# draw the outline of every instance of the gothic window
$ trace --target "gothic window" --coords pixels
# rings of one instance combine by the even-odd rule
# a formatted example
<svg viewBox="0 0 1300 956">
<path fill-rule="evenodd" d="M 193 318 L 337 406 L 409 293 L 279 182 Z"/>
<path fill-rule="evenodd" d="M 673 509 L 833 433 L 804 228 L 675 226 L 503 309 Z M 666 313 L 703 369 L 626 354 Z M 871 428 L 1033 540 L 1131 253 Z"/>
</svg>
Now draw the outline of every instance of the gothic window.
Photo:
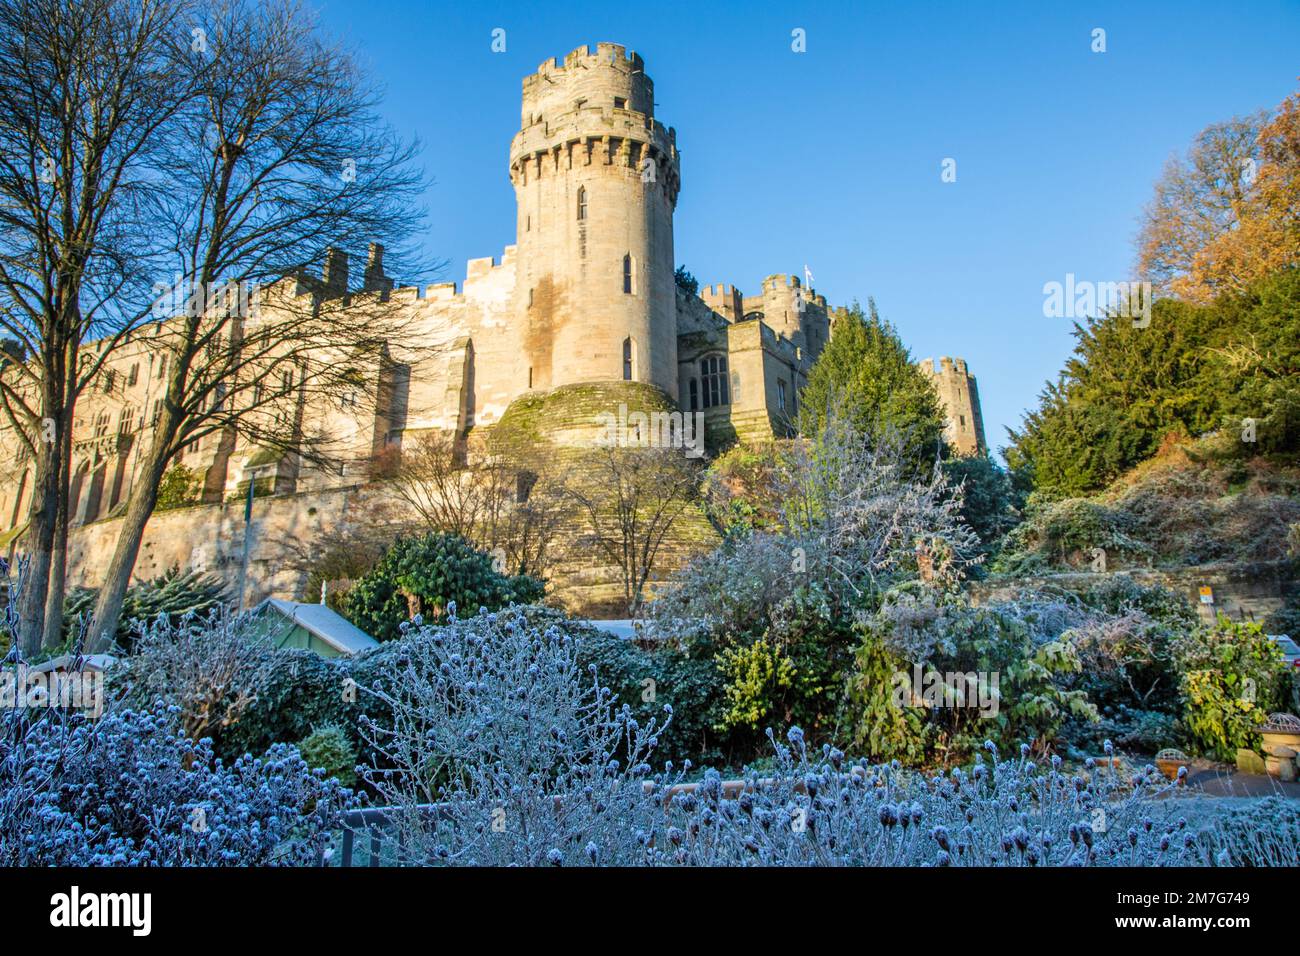
<svg viewBox="0 0 1300 956">
<path fill-rule="evenodd" d="M 587 218 L 587 193 L 585 187 L 580 187 L 577 194 L 577 219 L 584 222 Z"/>
<path fill-rule="evenodd" d="M 782 380 L 777 380 L 777 393 L 778 409 L 783 412 L 786 410 L 787 398 L 787 390 L 786 383 Z"/>
<path fill-rule="evenodd" d="M 704 408 L 730 404 L 729 388 L 726 356 L 714 355 L 700 359 L 703 404 Z"/>
<path fill-rule="evenodd" d="M 693 377 L 689 379 L 688 387 L 689 397 L 689 410 L 693 412 L 699 410 L 699 395 L 698 380 Z"/>
<path fill-rule="evenodd" d="M 162 399 L 155 399 L 153 403 L 150 422 L 151 426 L 156 426 L 161 416 Z"/>
<path fill-rule="evenodd" d="M 111 423 L 111 414 L 107 411 L 103 411 L 96 416 L 94 428 L 94 438 L 101 438 L 108 434 Z"/>
<path fill-rule="evenodd" d="M 626 294 L 635 294 L 635 262 L 633 258 L 630 254 L 625 254 L 623 261 L 623 292 Z"/>
<path fill-rule="evenodd" d="M 116 378 L 116 374 L 114 370 L 110 369 L 105 372 L 103 379 L 103 392 L 106 394 L 111 393 L 114 387 Z"/>
<path fill-rule="evenodd" d="M 135 386 L 138 380 L 139 372 L 139 364 L 138 362 L 132 365 L 128 375 L 127 384 L 129 386 Z"/>
<path fill-rule="evenodd" d="M 629 337 L 624 340 L 623 345 L 623 380 L 628 381 L 634 380 L 634 359 L 635 359 L 633 339 Z"/>
</svg>

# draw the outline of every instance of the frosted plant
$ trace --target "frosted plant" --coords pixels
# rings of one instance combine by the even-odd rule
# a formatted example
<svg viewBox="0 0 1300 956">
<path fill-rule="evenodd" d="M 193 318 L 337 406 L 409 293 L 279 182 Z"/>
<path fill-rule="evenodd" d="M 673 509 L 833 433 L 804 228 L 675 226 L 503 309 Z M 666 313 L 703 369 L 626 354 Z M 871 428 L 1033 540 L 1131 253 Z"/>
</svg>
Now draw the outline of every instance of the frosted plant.
<svg viewBox="0 0 1300 956">
<path fill-rule="evenodd" d="M 113 674 L 115 696 L 137 709 L 149 707 L 156 698 L 176 707 L 181 730 L 192 740 L 230 728 L 253 705 L 272 679 L 272 659 L 266 652 L 272 647 L 266 637 L 259 637 L 250 615 L 232 615 L 220 608 L 202 617 L 190 613 L 174 623 L 164 616 L 140 626 L 133 654 Z"/>
<path fill-rule="evenodd" d="M 179 708 L 156 701 L 152 712 L 113 710 L 98 719 L 78 710 L 52 707 L 7 706 L 0 715 L 0 866 L 203 865 L 306 865 L 318 860 L 328 834 L 338 825 L 339 810 L 353 801 L 347 791 L 309 768 L 293 746 L 277 744 L 262 758 L 244 756 L 228 765 L 215 758 L 209 738 L 193 742 L 177 731 Z M 6 678 L 12 679 L 22 664 L 15 600 L 6 608 L 6 623 L 14 639 L 5 663 Z M 81 640 L 72 653 L 74 670 L 80 667 Z M 14 590 L 21 590 L 24 567 L 20 565 Z"/>
<path fill-rule="evenodd" d="M 682 785 L 682 771 L 651 772 L 649 763 L 660 727 L 639 727 L 575 661 L 575 640 L 556 627 L 531 627 L 519 609 L 511 609 L 434 629 L 408 628 L 399 668 L 386 685 L 369 690 L 382 698 L 392 723 L 366 725 L 364 733 L 392 769 L 366 771 L 396 827 L 393 861 L 417 865 L 547 865 L 1176 866 L 1220 863 L 1225 839 L 1213 818 L 1201 827 L 1187 823 L 1207 802 L 1166 799 L 1177 787 L 1148 766 L 1126 775 L 1092 764 L 1068 772 L 1059 758 L 1033 760 L 1027 747 L 1006 758 L 989 742 L 972 767 L 932 776 L 851 759 L 830 746 L 811 754 L 797 728 L 782 743 L 772 735 L 775 765 L 746 773 L 740 792 L 725 792 L 721 775 L 709 770 L 697 784 Z M 1300 844 L 1294 834 L 1275 841 L 1264 860 L 1300 862 Z"/>
<path fill-rule="evenodd" d="M 386 804 L 407 808 L 394 816 L 404 862 L 533 865 L 617 860 L 623 836 L 652 826 L 659 809 L 646 759 L 671 716 L 641 726 L 626 707 L 614 709 L 614 695 L 578 663 L 577 640 L 556 626 L 535 627 L 518 607 L 455 621 L 453 608 L 449 626 L 426 629 L 418 618 L 406 628 L 395 671 L 366 691 L 379 697 L 392 720 L 382 725 L 363 718 L 361 732 L 386 769 L 365 768 L 364 775 Z"/>
</svg>

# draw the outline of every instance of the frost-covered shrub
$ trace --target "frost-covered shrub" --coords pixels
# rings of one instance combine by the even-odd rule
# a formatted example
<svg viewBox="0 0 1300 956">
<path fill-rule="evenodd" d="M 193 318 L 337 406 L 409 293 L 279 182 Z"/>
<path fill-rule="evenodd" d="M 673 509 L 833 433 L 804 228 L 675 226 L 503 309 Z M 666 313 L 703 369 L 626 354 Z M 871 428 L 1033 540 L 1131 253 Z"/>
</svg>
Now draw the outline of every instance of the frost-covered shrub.
<svg viewBox="0 0 1300 956">
<path fill-rule="evenodd" d="M 563 618 L 558 612 L 529 609 L 525 611 L 533 625 L 552 622 L 577 638 L 579 660 L 584 669 L 594 664 L 601 683 L 610 689 L 618 706 L 629 705 L 634 718 L 642 724 L 662 715 L 665 704 L 673 708 L 673 720 L 658 732 L 657 760 L 670 760 L 680 764 L 689 758 L 697 763 L 742 764 L 746 756 L 730 749 L 732 735 L 715 730 L 721 718 L 723 678 L 712 657 L 687 655 L 676 641 L 657 641 L 643 645 Z"/>
<path fill-rule="evenodd" d="M 181 865 L 224 866 L 310 865 L 316 860 L 325 839 L 350 799 L 337 783 L 315 775 L 292 746 L 278 745 L 260 758 L 245 756 L 228 765 L 215 757 L 208 739 L 195 743 L 173 730 L 177 714 L 128 711 L 110 712 L 98 721 L 51 712 L 6 711 L 0 722 L 0 866 Z"/>
<path fill-rule="evenodd" d="M 405 645 L 396 667 L 382 684 L 362 689 L 384 700 L 392 722 L 363 721 L 362 733 L 390 769 L 367 772 L 368 781 L 386 804 L 407 808 L 395 821 L 411 859 L 422 862 L 540 865 L 557 860 L 600 859 L 602 847 L 609 852 L 651 812 L 641 785 L 650 768 L 642 761 L 656 743 L 662 721 L 637 722 L 626 705 L 614 711 L 613 695 L 579 659 L 578 642 L 557 626 L 534 627 L 518 608 L 478 615 L 463 625 L 426 629 Z M 440 819 L 410 808 L 440 804 Z"/>
<path fill-rule="evenodd" d="M 1151 799 L 1172 788 L 1149 766 L 1126 780 L 1090 767 L 1074 774 L 1063 771 L 1059 760 L 1035 761 L 1024 746 L 1015 758 L 1001 759 L 992 743 L 971 769 L 929 776 L 903 770 L 897 763 L 880 765 L 854 762 L 827 745 L 818 756 L 806 749 L 801 731 L 791 729 L 788 746 L 778 744 L 775 765 L 766 775 L 746 774 L 745 791 L 732 801 L 724 798 L 720 778 L 711 772 L 694 792 L 670 797 L 668 813 L 643 844 L 627 848 L 626 862 L 687 865 L 1092 866 L 1196 865 L 1207 861 L 1206 848 L 1179 815 L 1176 802 Z"/>
<path fill-rule="evenodd" d="M 1300 867 L 1300 811 L 1293 800 L 1274 796 L 1256 800 L 1234 802 L 1213 817 L 1203 829 L 1202 839 L 1213 852 L 1214 861 L 1219 865 L 1259 867 L 1270 866 Z"/>
<path fill-rule="evenodd" d="M 1184 735 L 1176 714 L 1155 710 L 1136 708 L 1121 704 L 1099 708 L 1098 720 L 1070 719 L 1063 725 L 1060 733 L 1063 743 L 1062 751 L 1069 757 L 1079 760 L 1100 752 L 1103 742 L 1108 739 L 1126 753 L 1152 755 L 1181 741 Z"/>
<path fill-rule="evenodd" d="M 181 730 L 192 740 L 223 735 L 239 722 L 268 686 L 271 676 L 267 643 L 248 616 L 231 617 L 220 609 L 205 617 L 186 615 L 178 622 L 160 616 L 138 633 L 134 652 L 112 676 L 114 697 L 135 709 L 145 709 L 158 699 L 176 708 Z"/>
<path fill-rule="evenodd" d="M 1025 510 L 1025 520 L 1007 534 L 1002 550 L 992 564 L 991 571 L 1014 576 L 1042 573 L 1063 568 L 1087 568 L 1097 547 L 1104 551 L 1111 567 L 1121 562 L 1142 563 L 1154 552 L 1148 544 L 1138 538 L 1136 522 L 1131 515 L 1106 503 L 1086 498 L 1069 498 L 1053 501 L 1034 494 L 1029 497 Z"/>
<path fill-rule="evenodd" d="M 971 768 L 932 775 L 851 759 L 829 746 L 810 752 L 800 730 L 792 730 L 764 771 L 748 771 L 740 793 L 724 793 L 720 774 L 709 770 L 697 785 L 683 786 L 683 768 L 651 771 L 662 726 L 641 723 L 580 666 L 574 639 L 557 628 L 532 625 L 518 608 L 412 635 L 384 696 L 394 718 L 388 726 L 370 722 L 365 731 L 388 757 L 391 771 L 370 773 L 396 831 L 389 834 L 396 862 L 419 865 L 989 865 L 1168 866 L 1222 863 L 1222 834 L 1213 819 L 1200 828 L 1187 824 L 1184 801 L 1161 799 L 1177 787 L 1148 766 L 1126 776 L 1091 765 L 1068 772 L 1059 759 L 1035 760 L 1027 746 L 1006 760 L 987 742 Z M 1296 839 L 1284 837 L 1269 860 L 1296 859 Z"/>
<path fill-rule="evenodd" d="M 938 592 L 955 587 L 977 559 L 978 540 L 961 519 L 962 495 L 936 466 L 919 475 L 899 435 L 873 435 L 859 430 L 849 418 L 832 409 L 817 437 L 782 444 L 761 470 L 763 520 L 756 529 L 744 523 L 719 548 L 688 566 L 651 608 L 655 630 L 680 642 L 692 658 L 714 658 L 724 678 L 727 704 L 717 726 L 729 733 L 729 747 L 752 759 L 765 745 L 755 729 L 768 723 L 799 723 L 814 739 L 828 739 L 841 715 L 837 711 L 854 671 L 855 621 L 874 612 L 888 589 L 921 579 Z"/>
</svg>

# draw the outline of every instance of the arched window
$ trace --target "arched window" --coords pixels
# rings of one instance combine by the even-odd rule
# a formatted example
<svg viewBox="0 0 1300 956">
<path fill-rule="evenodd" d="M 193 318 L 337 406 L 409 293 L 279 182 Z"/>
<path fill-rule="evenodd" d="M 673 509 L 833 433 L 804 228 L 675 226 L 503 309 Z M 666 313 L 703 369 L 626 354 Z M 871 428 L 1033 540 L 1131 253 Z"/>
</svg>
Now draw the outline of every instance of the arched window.
<svg viewBox="0 0 1300 956">
<path fill-rule="evenodd" d="M 629 337 L 623 341 L 623 380 L 628 381 L 634 380 L 635 376 L 635 348 L 633 339 Z"/>
<path fill-rule="evenodd" d="M 730 404 L 729 388 L 726 357 L 722 355 L 713 355 L 700 359 L 700 367 L 703 404 L 705 408 Z"/>
<path fill-rule="evenodd" d="M 624 256 L 623 263 L 623 292 L 626 294 L 635 294 L 635 262 L 629 253 Z"/>
<path fill-rule="evenodd" d="M 693 377 L 689 379 L 688 392 L 689 390 L 689 410 L 694 412 L 699 410 L 699 395 L 698 380 Z"/>
<path fill-rule="evenodd" d="M 587 217 L 587 193 L 585 187 L 580 187 L 577 194 L 577 220 L 584 221 Z"/>
</svg>

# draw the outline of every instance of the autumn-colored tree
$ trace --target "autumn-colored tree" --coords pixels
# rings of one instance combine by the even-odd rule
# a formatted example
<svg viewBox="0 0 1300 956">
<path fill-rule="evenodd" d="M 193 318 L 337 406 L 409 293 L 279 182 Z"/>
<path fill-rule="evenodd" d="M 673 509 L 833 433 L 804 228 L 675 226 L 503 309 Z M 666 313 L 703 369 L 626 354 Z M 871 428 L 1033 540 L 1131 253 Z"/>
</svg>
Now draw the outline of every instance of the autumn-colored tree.
<svg viewBox="0 0 1300 956">
<path fill-rule="evenodd" d="M 1281 268 L 1300 263 L 1300 95 L 1292 95 L 1271 117 L 1265 112 L 1212 125 L 1200 133 L 1185 156 L 1170 160 L 1155 188 L 1155 196 L 1145 210 L 1138 240 L 1138 271 L 1161 292 L 1205 304 L 1221 293 L 1240 291 Z"/>
<path fill-rule="evenodd" d="M 1286 267 L 1300 263 L 1300 93 L 1285 100 L 1274 118 L 1259 131 L 1257 143 L 1256 175 L 1234 228 L 1217 236 L 1194 257 L 1191 271 L 1175 290 L 1189 298 L 1201 298 L 1215 290 L 1239 290 L 1254 280 Z"/>
<path fill-rule="evenodd" d="M 1258 135 L 1267 121 L 1263 113 L 1211 125 L 1198 134 L 1185 156 L 1170 158 L 1156 184 L 1154 197 L 1144 210 L 1138 241 L 1138 270 L 1142 278 L 1151 280 L 1159 292 L 1185 294 L 1183 286 L 1195 271 L 1197 259 L 1204 249 L 1237 226 L 1247 202 Z"/>
</svg>

